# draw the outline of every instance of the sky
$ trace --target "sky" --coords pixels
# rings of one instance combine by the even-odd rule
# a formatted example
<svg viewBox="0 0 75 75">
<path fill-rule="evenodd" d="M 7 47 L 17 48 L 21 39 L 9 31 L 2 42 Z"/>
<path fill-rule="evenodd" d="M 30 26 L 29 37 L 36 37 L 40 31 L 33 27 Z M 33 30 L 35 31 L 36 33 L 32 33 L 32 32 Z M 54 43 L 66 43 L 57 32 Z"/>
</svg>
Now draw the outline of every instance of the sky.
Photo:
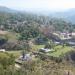
<svg viewBox="0 0 75 75">
<path fill-rule="evenodd" d="M 32 10 L 37 11 L 49 11 L 47 10 L 54 11 L 61 11 L 72 8 L 75 8 L 75 0 L 0 0 L 0 6 L 5 6 L 13 9 L 20 10 L 25 10 L 34 11 Z"/>
</svg>

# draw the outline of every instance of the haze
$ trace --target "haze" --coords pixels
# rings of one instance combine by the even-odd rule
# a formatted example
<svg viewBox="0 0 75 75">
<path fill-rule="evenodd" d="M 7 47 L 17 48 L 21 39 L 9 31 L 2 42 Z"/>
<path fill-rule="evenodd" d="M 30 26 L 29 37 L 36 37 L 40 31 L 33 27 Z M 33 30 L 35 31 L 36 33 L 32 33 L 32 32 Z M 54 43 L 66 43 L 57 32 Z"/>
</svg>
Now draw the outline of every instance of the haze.
<svg viewBox="0 0 75 75">
<path fill-rule="evenodd" d="M 0 6 L 5 6 L 13 9 L 20 10 L 34 11 L 61 11 L 66 10 L 71 8 L 75 8 L 75 0 L 0 0 Z"/>
</svg>

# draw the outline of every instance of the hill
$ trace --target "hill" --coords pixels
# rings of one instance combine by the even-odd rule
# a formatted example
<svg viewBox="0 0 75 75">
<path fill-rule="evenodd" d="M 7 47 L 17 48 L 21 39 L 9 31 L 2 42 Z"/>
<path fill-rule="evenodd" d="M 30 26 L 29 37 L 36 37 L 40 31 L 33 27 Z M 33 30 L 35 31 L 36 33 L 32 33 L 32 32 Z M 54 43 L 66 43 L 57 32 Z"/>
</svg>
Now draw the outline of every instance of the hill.
<svg viewBox="0 0 75 75">
<path fill-rule="evenodd" d="M 0 12 L 5 12 L 8 13 L 6 12 L 11 13 L 16 13 L 17 11 L 4 6 L 0 6 Z"/>
<path fill-rule="evenodd" d="M 59 12 L 46 11 L 39 11 L 41 12 L 36 11 L 35 12 L 33 11 L 29 13 L 37 14 L 38 15 L 43 15 L 52 17 L 61 18 L 69 22 L 69 21 L 73 23 L 74 24 L 75 24 L 75 20 L 74 22 L 75 16 L 75 8 L 70 9 L 65 11 Z M 22 14 L 27 13 L 24 11 L 19 11 L 8 8 L 9 7 L 0 6 L 0 14 L 1 12 L 5 13 L 3 12 L 8 13 L 24 13 Z M 28 14 L 29 12 L 27 12 Z"/>
<path fill-rule="evenodd" d="M 0 30 L 7 31 L 9 31 L 8 35 L 5 35 L 6 40 L 5 38 L 4 40 L 4 36 L 3 38 L 1 37 L 2 40 L 1 41 L 3 40 L 4 41 L 5 39 L 5 44 L 0 48 L 4 48 L 8 50 L 13 49 L 13 50 L 16 49 L 14 50 L 19 49 L 24 49 L 25 45 L 24 47 L 25 42 L 23 41 L 38 38 L 43 38 L 44 36 L 48 36 L 45 38 L 49 38 L 49 35 L 51 38 L 50 33 L 57 32 L 57 31 L 59 32 L 63 32 L 67 30 L 69 32 L 74 31 L 75 29 L 75 27 L 72 27 L 72 23 L 65 21 L 64 19 L 52 18 L 49 16 L 38 15 L 30 13 L 22 12 L 13 13 L 13 11 L 11 14 L 11 10 L 13 10 L 5 7 L 0 7 Z M 17 34 L 21 35 L 18 37 L 15 35 Z M 17 37 L 17 39 L 15 38 Z M 18 41 L 15 41 L 16 40 Z M 8 46 L 10 47 L 7 47 Z"/>
<path fill-rule="evenodd" d="M 69 21 L 73 23 L 74 25 L 75 23 L 75 8 L 71 9 L 70 9 L 66 11 L 62 12 L 56 12 L 49 14 L 50 16 L 58 18 L 62 18 L 66 20 L 67 21 Z"/>
</svg>

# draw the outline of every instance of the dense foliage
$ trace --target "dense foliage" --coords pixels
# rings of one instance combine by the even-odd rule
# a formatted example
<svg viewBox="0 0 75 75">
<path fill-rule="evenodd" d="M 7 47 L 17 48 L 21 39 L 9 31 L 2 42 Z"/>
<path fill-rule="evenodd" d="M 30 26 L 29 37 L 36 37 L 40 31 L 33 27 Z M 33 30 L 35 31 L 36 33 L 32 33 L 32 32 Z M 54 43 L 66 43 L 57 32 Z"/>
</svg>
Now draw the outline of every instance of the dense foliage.
<svg viewBox="0 0 75 75">
<path fill-rule="evenodd" d="M 15 37 L 15 34 L 10 33 L 11 35 L 11 37 L 10 38 L 9 38 L 10 34 L 8 37 L 6 33 L 5 38 L 6 39 L 7 39 L 6 41 L 3 41 L 4 38 L 0 40 L 0 41 L 5 42 L 4 45 L 1 46 L 1 48 L 6 48 L 4 49 L 10 50 L 15 49 L 13 50 L 22 49 L 24 48 L 20 45 L 23 44 L 24 46 L 23 40 L 28 40 L 35 39 L 36 42 L 34 43 L 38 44 L 42 44 L 47 42 L 47 39 L 50 35 L 50 37 L 54 36 L 49 34 L 56 31 L 58 31 L 62 32 L 67 31 L 71 32 L 74 31 L 75 26 L 70 23 L 65 21 L 62 19 L 53 18 L 46 16 L 41 16 L 33 14 L 27 13 L 16 12 L 16 13 L 0 12 L 0 28 L 1 30 L 5 30 L 11 32 L 9 31 L 16 33 L 20 34 L 18 35 L 20 36 L 16 36 L 18 38 L 15 38 L 14 37 Z M 14 38 L 15 39 L 8 40 L 12 38 L 12 37 Z M 38 41 L 41 40 L 43 41 Z"/>
<path fill-rule="evenodd" d="M 57 38 L 54 40 L 60 40 L 60 39 L 52 34 L 54 32 L 70 32 L 75 31 L 75 26 L 71 24 L 73 23 L 66 22 L 66 21 L 62 19 L 52 18 L 47 16 L 43 16 L 27 13 L 15 12 L 17 13 L 4 12 L 0 12 L 0 30 L 3 30 L 1 31 L 0 32 L 0 47 L 1 49 L 10 50 L 23 50 L 22 53 L 23 57 L 25 57 L 25 54 L 28 53 L 32 53 L 37 54 L 36 52 L 32 52 L 36 49 L 33 48 L 33 51 L 30 51 L 32 50 L 31 45 L 36 44 L 41 45 L 45 45 L 45 47 L 43 48 L 54 49 L 55 45 L 52 40 L 51 42 L 50 39 L 55 38 Z M 75 52 L 70 52 L 72 53 L 68 54 L 62 58 L 61 54 L 66 53 L 67 49 L 71 50 L 70 47 L 64 47 L 65 45 L 63 44 L 63 48 L 61 44 L 58 48 L 55 48 L 55 53 L 51 52 L 52 55 L 54 55 L 50 57 L 49 57 L 45 55 L 47 53 L 38 53 L 40 55 L 34 56 L 36 57 L 32 60 L 28 61 L 24 61 L 20 66 L 20 68 L 18 68 L 14 65 L 16 65 L 15 60 L 15 56 L 12 54 L 7 52 L 7 51 L 3 53 L 4 52 L 0 52 L 0 75 L 65 75 L 63 74 L 67 75 L 67 71 L 68 73 L 68 75 L 70 75 L 70 71 L 72 74 L 75 70 L 74 65 L 71 63 L 75 63 L 71 61 L 70 58 L 74 60 L 75 62 Z M 35 47 L 37 50 L 40 48 Z M 60 57 L 52 57 L 55 56 L 55 55 Z M 62 49 L 61 50 L 61 51 L 58 50 Z M 65 60 L 63 59 L 64 57 L 65 59 Z M 2 32 L 5 31 L 7 32 Z M 16 52 L 15 54 L 17 54 Z M 63 50 L 65 51 L 62 51 Z"/>
<path fill-rule="evenodd" d="M 4 30 L 9 29 L 13 30 L 17 32 L 18 32 L 22 33 L 20 32 L 25 32 L 29 31 L 31 34 L 32 35 L 34 36 L 32 37 L 36 36 L 32 34 L 35 33 L 33 34 L 38 33 L 36 31 L 38 30 L 39 26 L 44 26 L 42 27 L 47 26 L 52 26 L 56 29 L 54 30 L 61 31 L 67 30 L 70 31 L 72 29 L 73 30 L 72 24 L 63 20 L 63 19 L 52 18 L 45 16 L 40 16 L 32 14 L 24 13 L 0 13 L 0 28 L 2 29 L 6 29 Z"/>
</svg>

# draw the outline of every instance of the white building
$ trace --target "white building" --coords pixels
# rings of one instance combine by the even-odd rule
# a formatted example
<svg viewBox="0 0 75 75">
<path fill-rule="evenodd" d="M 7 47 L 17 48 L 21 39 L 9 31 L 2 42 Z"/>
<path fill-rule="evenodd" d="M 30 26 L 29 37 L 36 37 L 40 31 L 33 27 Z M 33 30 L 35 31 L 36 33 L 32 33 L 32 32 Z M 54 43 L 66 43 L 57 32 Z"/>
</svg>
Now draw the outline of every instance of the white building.
<svg viewBox="0 0 75 75">
<path fill-rule="evenodd" d="M 20 58 L 18 59 L 25 60 L 30 60 L 31 58 L 30 54 L 25 54 L 24 58 L 23 56 L 18 57 Z"/>
<path fill-rule="evenodd" d="M 5 52 L 5 49 L 0 49 L 0 52 Z"/>
<path fill-rule="evenodd" d="M 41 48 L 40 51 L 45 52 L 49 52 L 53 50 L 51 49 L 46 49 L 48 48 L 44 49 L 46 48 Z"/>
</svg>

